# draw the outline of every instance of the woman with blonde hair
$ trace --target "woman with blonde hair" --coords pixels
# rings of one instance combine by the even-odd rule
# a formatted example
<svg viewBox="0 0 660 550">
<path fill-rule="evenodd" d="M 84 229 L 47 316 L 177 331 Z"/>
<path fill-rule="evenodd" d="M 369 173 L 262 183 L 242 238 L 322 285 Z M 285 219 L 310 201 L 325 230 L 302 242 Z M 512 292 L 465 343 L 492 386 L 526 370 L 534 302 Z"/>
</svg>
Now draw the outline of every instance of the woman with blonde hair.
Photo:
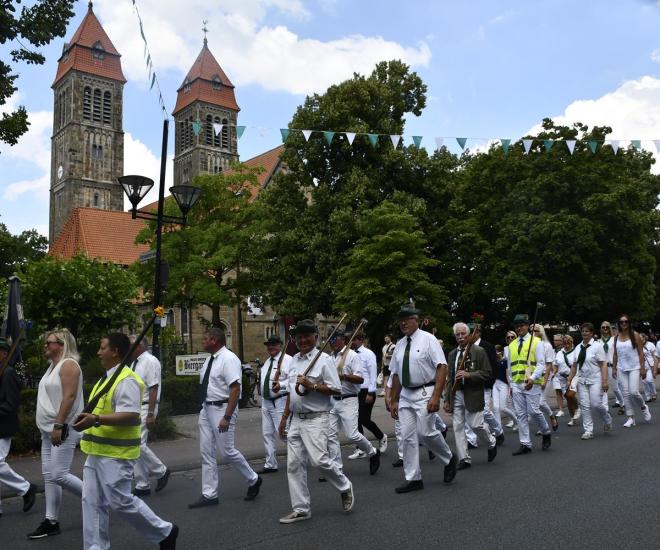
<svg viewBox="0 0 660 550">
<path fill-rule="evenodd" d="M 33 533 L 28 534 L 28 539 L 37 539 L 59 534 L 59 514 L 62 497 L 62 487 L 81 497 L 82 493 L 82 480 L 70 473 L 71 464 L 76 446 L 81 436 L 77 431 L 68 429 L 69 425 L 80 414 L 84 405 L 82 372 L 78 363 L 79 357 L 74 336 L 66 329 L 57 329 L 47 333 L 44 344 L 48 367 L 39 384 L 37 399 L 36 422 L 40 430 L 42 438 L 41 458 L 45 487 L 46 511 L 44 520 Z"/>
<path fill-rule="evenodd" d="M 555 357 L 555 352 L 548 338 L 544 328 L 541 324 L 533 324 L 534 336 L 542 340 L 545 354 L 543 358 L 537 357 L 537 362 L 541 360 L 545 363 L 545 380 L 541 387 L 542 391 L 539 407 L 541 411 L 549 416 L 553 431 L 558 429 L 558 421 L 554 412 L 547 402 L 546 397 L 546 386 L 549 380 L 552 370 Z M 540 432 L 536 435 L 541 435 Z"/>
</svg>

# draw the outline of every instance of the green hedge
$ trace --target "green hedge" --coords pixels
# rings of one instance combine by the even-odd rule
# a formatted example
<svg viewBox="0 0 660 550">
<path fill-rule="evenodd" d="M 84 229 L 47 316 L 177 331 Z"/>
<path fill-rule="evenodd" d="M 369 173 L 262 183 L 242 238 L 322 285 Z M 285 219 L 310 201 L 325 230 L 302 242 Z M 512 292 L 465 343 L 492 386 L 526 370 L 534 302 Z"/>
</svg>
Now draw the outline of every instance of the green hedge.
<svg viewBox="0 0 660 550">
<path fill-rule="evenodd" d="M 199 376 L 182 376 L 170 375 L 163 378 L 162 397 L 164 402 L 171 404 L 171 414 L 175 415 L 194 414 L 199 413 L 198 397 L 199 385 Z"/>
</svg>

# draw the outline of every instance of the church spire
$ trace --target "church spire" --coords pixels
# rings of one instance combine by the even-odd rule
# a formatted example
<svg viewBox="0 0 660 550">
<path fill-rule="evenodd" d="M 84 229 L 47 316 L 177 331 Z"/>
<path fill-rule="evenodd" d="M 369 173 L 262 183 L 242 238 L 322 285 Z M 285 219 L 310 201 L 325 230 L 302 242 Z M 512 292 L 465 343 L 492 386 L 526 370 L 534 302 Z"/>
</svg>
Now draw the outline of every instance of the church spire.
<svg viewBox="0 0 660 550">
<path fill-rule="evenodd" d="M 207 39 L 208 27 L 207 29 L 208 20 L 203 20 L 203 25 L 202 29 L 204 34 L 203 44 L 206 48 L 208 44 Z"/>
</svg>

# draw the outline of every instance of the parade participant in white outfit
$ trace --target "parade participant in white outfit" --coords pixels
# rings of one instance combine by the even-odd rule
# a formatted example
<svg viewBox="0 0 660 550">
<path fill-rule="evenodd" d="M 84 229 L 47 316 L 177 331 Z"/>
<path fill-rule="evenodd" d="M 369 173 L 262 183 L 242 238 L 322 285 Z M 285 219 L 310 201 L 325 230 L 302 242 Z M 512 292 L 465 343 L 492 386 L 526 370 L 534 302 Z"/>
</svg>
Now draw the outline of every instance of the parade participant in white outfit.
<svg viewBox="0 0 660 550">
<path fill-rule="evenodd" d="M 90 395 L 90 403 L 97 402 L 91 413 L 81 412 L 73 426 L 76 431 L 84 431 L 80 449 L 88 455 L 83 469 L 83 538 L 85 550 L 105 550 L 110 548 L 109 527 L 109 511 L 113 511 L 130 524 L 149 542 L 159 543 L 161 549 L 175 549 L 179 530 L 175 524 L 162 520 L 139 498 L 131 494 L 131 486 L 135 461 L 140 455 L 140 412 L 144 387 L 140 378 L 129 368 L 123 366 L 120 361 L 129 353 L 130 342 L 126 334 L 112 333 L 102 339 L 97 354 L 106 373 L 95 385 Z"/>
<path fill-rule="evenodd" d="M 395 490 L 398 494 L 423 489 L 423 484 L 419 459 L 419 441 L 444 464 L 444 481 L 450 483 L 456 475 L 457 459 L 452 453 L 445 439 L 436 426 L 436 418 L 447 375 L 447 362 L 441 347 L 436 338 L 432 334 L 419 330 L 419 319 L 420 311 L 409 305 L 404 305 L 398 313 L 401 332 L 405 335 L 397 343 L 390 365 L 392 382 L 391 407 L 391 417 L 400 420 L 403 445 L 404 471 L 406 482 Z"/>
<path fill-rule="evenodd" d="M 511 384 L 510 371 L 508 368 L 508 356 L 509 352 L 508 347 L 511 342 L 517 338 L 516 332 L 510 329 L 505 336 L 505 345 L 502 352 L 502 358 L 504 362 L 503 370 L 506 374 L 508 388 L 507 389 L 507 403 L 510 404 L 510 409 L 513 413 L 509 422 L 505 427 L 511 428 L 513 431 L 517 431 L 517 420 L 513 406 L 512 395 L 512 388 Z"/>
<path fill-rule="evenodd" d="M 555 395 L 557 407 L 555 415 L 558 418 L 564 416 L 563 406 L 564 394 L 567 388 L 566 384 L 570 370 L 570 365 L 566 366 L 561 363 L 559 355 L 563 348 L 563 339 L 564 335 L 560 333 L 553 334 L 553 343 L 555 354 L 553 364 L 553 372 L 551 376 L 552 380 L 552 386 L 555 391 Z"/>
<path fill-rule="evenodd" d="M 62 498 L 62 488 L 66 489 L 78 497 L 82 497 L 83 481 L 69 472 L 76 447 L 80 439 L 80 433 L 69 429 L 70 424 L 77 418 L 84 406 L 82 371 L 78 363 L 79 358 L 75 338 L 66 328 L 47 333 L 44 345 L 44 354 L 49 361 L 48 368 L 40 381 L 37 396 L 36 422 L 42 437 L 41 454 L 42 468 L 45 484 L 46 510 L 45 519 L 34 532 L 28 534 L 28 539 L 37 539 L 60 534 L 59 517 Z"/>
<path fill-rule="evenodd" d="M 199 416 L 200 449 L 202 461 L 202 493 L 198 500 L 188 505 L 188 509 L 218 504 L 218 473 L 217 454 L 239 472 L 248 484 L 247 494 L 244 500 L 254 500 L 259 493 L 262 479 L 250 466 L 243 456 L 235 447 L 234 441 L 238 410 L 238 401 L 241 389 L 242 372 L 240 360 L 235 354 L 226 348 L 226 336 L 222 329 L 213 327 L 208 329 L 203 336 L 202 346 L 211 356 L 206 359 L 200 371 L 200 386 L 199 401 L 201 410 Z"/>
<path fill-rule="evenodd" d="M 474 335 L 476 339 L 474 344 L 484 349 L 486 353 L 491 370 L 490 376 L 484 387 L 484 408 L 483 415 L 491 433 L 496 439 L 498 445 L 503 444 L 504 440 L 503 428 L 500 419 L 493 413 L 493 389 L 497 364 L 497 354 L 494 346 L 489 342 L 483 339 L 481 335 L 481 325 L 471 323 L 468 327 L 476 333 Z M 466 427 L 470 427 L 470 423 L 466 423 Z"/>
<path fill-rule="evenodd" d="M 502 413 L 506 414 L 511 419 L 507 427 L 512 428 L 516 428 L 516 417 L 514 412 L 509 405 L 510 395 L 511 390 L 506 358 L 504 356 L 504 351 L 499 344 L 495 346 L 497 355 L 497 360 L 495 374 L 495 382 L 493 388 L 493 412 L 496 416 L 501 426 L 502 424 Z M 513 333 L 513 339 L 515 339 L 515 333 Z"/>
<path fill-rule="evenodd" d="M 541 324 L 536 324 L 534 327 L 534 336 L 541 339 L 543 343 L 545 368 L 544 379 L 544 383 L 541 384 L 541 394 L 539 408 L 543 413 L 548 415 L 553 430 L 558 430 L 558 421 L 554 412 L 547 402 L 546 397 L 546 384 L 550 377 L 552 372 L 555 355 L 554 349 L 549 341 L 544 328 Z M 537 435 L 542 435 L 540 431 Z"/>
<path fill-rule="evenodd" d="M 655 379 L 657 375 L 657 371 L 658 359 L 655 352 L 655 347 L 652 343 L 648 341 L 648 336 L 643 332 L 641 336 L 644 348 L 644 358 L 646 370 L 646 376 L 643 382 L 645 398 L 645 402 L 648 403 L 656 400 L 657 396 L 657 393 L 655 385 Z"/>
<path fill-rule="evenodd" d="M 604 431 L 609 432 L 612 428 L 612 418 L 607 407 L 603 404 L 602 393 L 608 391 L 607 355 L 604 350 L 602 344 L 594 339 L 594 327 L 592 323 L 583 323 L 580 329 L 582 337 L 582 342 L 576 349 L 572 356 L 573 362 L 570 372 L 568 383 L 570 384 L 579 371 L 578 393 L 584 432 L 581 437 L 582 440 L 588 440 L 593 438 L 594 431 L 593 418 L 593 410 L 598 413 L 604 424 Z"/>
<path fill-rule="evenodd" d="M 623 426 L 628 428 L 635 426 L 634 405 L 640 407 L 645 421 L 650 422 L 651 414 L 640 393 L 640 380 L 646 376 L 646 368 L 644 362 L 643 345 L 640 335 L 633 328 L 629 316 L 624 314 L 617 320 L 618 333 L 614 340 L 613 371 L 613 377 L 619 376 L 622 383 L 626 415 L 629 417 Z"/>
<path fill-rule="evenodd" d="M 363 382 L 362 371 L 362 364 L 357 353 L 346 346 L 349 336 L 339 329 L 329 343 L 333 351 L 332 357 L 341 383 L 341 395 L 332 395 L 334 402 L 330 414 L 329 451 L 330 457 L 342 470 L 341 448 L 339 442 L 339 428 L 343 431 L 344 435 L 359 449 L 369 457 L 370 463 L 369 471 L 372 476 L 376 473 L 380 465 L 380 451 L 376 449 L 366 437 L 358 431 L 358 393 Z"/>
<path fill-rule="evenodd" d="M 518 422 L 518 432 L 520 443 L 520 448 L 512 453 L 515 457 L 533 452 L 529 427 L 529 418 L 534 419 L 540 430 L 543 438 L 542 449 L 547 450 L 551 445 L 551 430 L 543 414 L 539 408 L 540 401 L 546 368 L 545 359 L 545 347 L 542 341 L 529 333 L 529 320 L 527 314 L 516 314 L 513 321 L 517 336 L 508 346 L 508 368 L 511 373 L 513 402 Z"/>
<path fill-rule="evenodd" d="M 155 491 L 159 492 L 165 488 L 170 476 L 170 471 L 148 446 L 148 438 L 149 430 L 155 427 L 161 395 L 161 362 L 147 350 L 148 343 L 145 338 L 139 343 L 134 352 L 131 368 L 141 379 L 145 386 L 145 391 L 141 411 L 141 453 L 136 462 L 134 474 L 135 484 L 134 494 L 138 496 L 148 496 L 151 492 L 150 477 L 156 477 L 157 483 Z M 136 341 L 137 337 L 133 334 L 130 338 L 131 344 Z"/>
<path fill-rule="evenodd" d="M 264 343 L 269 357 L 261 368 L 262 422 L 262 430 L 265 452 L 265 463 L 263 469 L 258 473 L 263 474 L 278 472 L 278 463 L 276 455 L 276 437 L 279 437 L 278 431 L 286 401 L 288 378 L 288 371 L 291 360 L 291 356 L 285 353 L 282 347 L 283 342 L 278 335 L 271 335 Z M 281 367 L 277 370 L 281 360 Z"/>
<path fill-rule="evenodd" d="M 299 351 L 292 359 L 288 375 L 288 396 L 279 429 L 280 436 L 287 438 L 287 470 L 292 512 L 278 520 L 285 524 L 311 519 L 311 501 L 307 481 L 307 464 L 320 469 L 322 475 L 341 495 L 342 507 L 345 512 L 350 512 L 354 505 L 354 496 L 352 483 L 330 457 L 328 450 L 332 396 L 341 394 L 341 383 L 332 358 L 328 354 L 315 350 L 318 334 L 317 328 L 312 320 L 304 319 L 299 321 L 291 331 Z"/>
<path fill-rule="evenodd" d="M 397 459 L 392 463 L 392 467 L 398 468 L 399 467 L 403 467 L 403 443 L 401 437 L 401 425 L 399 419 L 394 419 L 394 428 L 397 447 Z M 391 402 L 392 380 L 391 375 L 388 379 L 386 388 L 385 401 L 386 410 L 391 413 Z"/>
<path fill-rule="evenodd" d="M 567 406 L 570 419 L 567 425 L 573 427 L 579 418 L 577 415 L 578 408 L 577 393 L 577 385 L 579 377 L 576 375 L 569 386 L 568 379 L 570 375 L 570 370 L 574 361 L 573 356 L 573 338 L 567 334 L 562 336 L 562 346 L 556 353 L 554 362 L 557 372 L 554 378 L 559 378 L 560 382 L 561 390 L 567 402 Z"/>
<path fill-rule="evenodd" d="M 612 376 L 612 365 L 614 350 L 612 329 L 611 324 L 607 321 L 603 321 L 600 326 L 600 330 L 601 342 L 608 357 L 608 370 L 609 386 L 613 391 L 615 395 L 615 401 L 614 408 L 619 408 L 619 414 L 624 414 L 624 400 L 621 385 L 620 378 L 614 379 Z M 603 397 L 605 406 L 609 408 L 608 392 L 604 392 Z"/>
<path fill-rule="evenodd" d="M 392 334 L 386 334 L 384 338 L 384 345 L 382 348 L 382 365 L 383 389 L 379 395 L 379 396 L 384 397 L 385 395 L 385 390 L 388 386 L 388 380 L 390 373 L 389 365 L 390 363 L 392 354 L 395 347 L 395 342 L 393 338 Z"/>
</svg>

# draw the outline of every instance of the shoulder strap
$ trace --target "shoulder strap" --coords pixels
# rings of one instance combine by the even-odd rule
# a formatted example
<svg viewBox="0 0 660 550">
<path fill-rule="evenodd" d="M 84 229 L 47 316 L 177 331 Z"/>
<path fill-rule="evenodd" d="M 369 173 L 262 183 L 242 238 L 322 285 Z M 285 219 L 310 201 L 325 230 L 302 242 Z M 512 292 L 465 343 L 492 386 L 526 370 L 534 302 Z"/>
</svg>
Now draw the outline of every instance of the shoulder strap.
<svg viewBox="0 0 660 550">
<path fill-rule="evenodd" d="M 117 379 L 123 370 L 125 366 L 124 364 L 121 364 L 113 374 L 107 381 L 103 386 L 94 396 L 88 403 L 84 408 L 82 412 L 89 413 L 94 410 L 99 401 L 110 389 L 114 384 Z M 101 382 L 99 381 L 97 385 Z"/>
</svg>

